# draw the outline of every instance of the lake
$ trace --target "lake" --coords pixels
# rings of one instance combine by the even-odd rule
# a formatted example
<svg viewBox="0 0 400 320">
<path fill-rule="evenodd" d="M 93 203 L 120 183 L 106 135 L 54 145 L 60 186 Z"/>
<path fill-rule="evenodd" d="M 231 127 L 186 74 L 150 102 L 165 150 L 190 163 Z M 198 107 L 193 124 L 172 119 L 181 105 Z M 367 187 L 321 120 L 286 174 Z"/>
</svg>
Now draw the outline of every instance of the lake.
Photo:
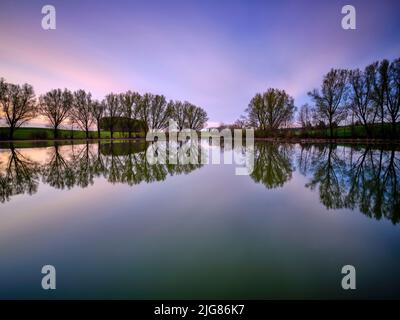
<svg viewBox="0 0 400 320">
<path fill-rule="evenodd" d="M 90 143 L 59 144 L 52 146 L 23 143 L 0 146 L 0 298 L 105 298 L 160 299 L 192 298 L 207 299 L 230 298 L 234 299 L 315 298 L 400 298 L 400 152 L 393 146 L 262 142 L 256 143 L 254 150 L 254 171 L 248 176 L 235 175 L 235 164 L 149 164 L 145 154 L 151 146 L 143 142 L 103 141 Z M 57 274 L 57 290 L 41 289 L 41 267 L 48 264 L 55 266 Z M 341 268 L 347 264 L 355 266 L 357 273 L 357 290 L 343 290 Z M 200 152 L 210 155 L 210 150 L 225 152 L 222 148 L 202 142 Z"/>
</svg>

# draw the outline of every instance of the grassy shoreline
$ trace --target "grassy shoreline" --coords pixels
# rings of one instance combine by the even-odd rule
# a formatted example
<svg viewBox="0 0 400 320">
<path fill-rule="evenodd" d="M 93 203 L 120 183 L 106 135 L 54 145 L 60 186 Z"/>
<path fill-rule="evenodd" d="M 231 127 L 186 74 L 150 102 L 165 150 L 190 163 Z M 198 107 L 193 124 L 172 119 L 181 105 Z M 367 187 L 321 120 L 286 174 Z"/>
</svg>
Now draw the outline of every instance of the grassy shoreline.
<svg viewBox="0 0 400 320">
<path fill-rule="evenodd" d="M 41 128 L 25 127 L 16 129 L 14 135 L 14 139 L 10 140 L 8 136 L 9 129 L 6 127 L 0 127 L 0 142 L 3 143 L 28 142 L 49 142 L 56 141 L 60 142 L 73 141 L 96 141 L 125 140 L 140 141 L 145 140 L 144 132 L 132 132 L 130 138 L 128 132 L 115 132 L 112 139 L 110 131 L 101 131 L 99 139 L 97 131 L 90 131 L 90 136 L 87 140 L 85 131 L 76 130 L 75 131 L 62 129 L 58 131 L 58 138 L 54 139 L 54 131 L 49 128 Z M 391 139 L 371 138 L 360 136 L 355 137 L 343 135 L 339 135 L 333 138 L 296 134 L 272 136 L 260 136 L 256 130 L 255 139 L 257 141 L 277 141 L 299 143 L 328 143 L 332 142 L 337 143 L 346 143 L 391 144 L 400 144 L 400 139 Z M 291 129 L 295 131 L 305 133 L 300 129 Z M 343 132 L 346 131 L 346 127 L 339 127 Z"/>
</svg>

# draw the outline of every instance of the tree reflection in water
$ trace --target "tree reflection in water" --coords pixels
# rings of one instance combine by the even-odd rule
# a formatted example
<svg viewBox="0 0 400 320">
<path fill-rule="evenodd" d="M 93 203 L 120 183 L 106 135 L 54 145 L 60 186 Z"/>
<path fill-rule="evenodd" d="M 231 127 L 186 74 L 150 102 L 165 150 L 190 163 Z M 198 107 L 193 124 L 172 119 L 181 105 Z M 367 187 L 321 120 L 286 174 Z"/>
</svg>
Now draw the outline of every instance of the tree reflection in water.
<svg viewBox="0 0 400 320">
<path fill-rule="evenodd" d="M 143 142 L 113 142 L 104 144 L 99 142 L 98 144 L 84 144 L 64 146 L 57 144 L 47 149 L 44 163 L 32 160 L 23 154 L 25 150 L 19 151 L 13 147 L 2 153 L 4 156 L 0 158 L 0 202 L 6 202 L 14 195 L 27 193 L 34 194 L 37 190 L 40 178 L 43 183 L 58 189 L 69 189 L 76 186 L 83 188 L 93 184 L 95 177 L 105 177 L 109 183 L 121 183 L 132 185 L 147 182 L 163 181 L 170 175 L 187 174 L 203 165 L 197 164 L 172 164 L 168 163 L 164 164 L 158 163 L 150 165 L 147 160 L 147 156 L 150 146 Z M 188 152 L 199 152 L 190 148 Z M 158 150 L 158 152 L 165 152 L 168 150 Z M 28 149 L 25 153 L 29 153 Z"/>
<path fill-rule="evenodd" d="M 295 163 L 299 172 L 309 179 L 305 187 L 318 192 L 320 201 L 327 209 L 338 209 L 343 208 L 356 209 L 368 216 L 377 219 L 387 218 L 395 224 L 400 221 L 400 184 L 399 180 L 400 166 L 399 152 L 393 147 L 385 146 L 341 146 L 333 144 L 284 144 L 275 142 L 256 143 L 254 149 L 254 169 L 250 176 L 252 180 L 263 185 L 268 189 L 281 187 L 292 179 Z M 93 184 L 96 177 L 102 177 L 111 183 L 120 183 L 134 185 L 144 182 L 164 181 L 169 176 L 189 173 L 201 167 L 201 164 L 182 162 L 182 158 L 178 156 L 178 164 L 156 162 L 150 165 L 147 159 L 148 152 L 154 152 L 158 156 L 167 155 L 169 150 L 161 145 L 149 145 L 144 142 L 115 142 L 97 144 L 59 145 L 38 151 L 46 154 L 39 157 L 43 162 L 32 160 L 35 149 L 17 149 L 11 145 L 8 149 L 0 151 L 0 201 L 4 202 L 19 194 L 33 194 L 37 191 L 40 180 L 44 183 L 58 189 L 69 189 L 75 186 L 83 188 Z M 190 155 L 199 160 L 206 152 L 203 145 L 200 149 L 187 147 L 187 143 L 182 143 L 177 146 L 180 156 Z M 240 152 L 245 150 L 238 150 L 235 146 L 235 152 Z"/>
<path fill-rule="evenodd" d="M 8 154 L 3 163 L 0 163 L 0 202 L 8 201 L 12 196 L 25 193 L 32 195 L 37 192 L 39 181 L 39 167 L 36 162 L 32 161 L 30 158 L 23 155 L 13 147 L 11 146 Z"/>
</svg>

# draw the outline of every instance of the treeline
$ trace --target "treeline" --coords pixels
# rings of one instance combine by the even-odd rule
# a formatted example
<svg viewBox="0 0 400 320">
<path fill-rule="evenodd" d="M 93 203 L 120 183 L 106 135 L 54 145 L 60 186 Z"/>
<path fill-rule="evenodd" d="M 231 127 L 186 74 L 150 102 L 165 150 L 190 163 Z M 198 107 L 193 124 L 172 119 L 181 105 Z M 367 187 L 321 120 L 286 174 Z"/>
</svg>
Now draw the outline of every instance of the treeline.
<svg viewBox="0 0 400 320">
<path fill-rule="evenodd" d="M 377 219 L 388 219 L 394 224 L 400 223 L 400 160 L 398 156 L 398 147 L 386 145 L 368 145 L 364 148 L 359 146 L 330 144 L 318 144 L 302 143 L 297 145 L 289 143 L 268 142 L 254 144 L 254 168 L 250 176 L 253 181 L 261 184 L 269 190 L 282 187 L 291 181 L 296 170 L 306 178 L 307 182 L 304 187 L 316 191 L 321 203 L 328 209 L 356 209 L 370 217 Z M 34 149 L 38 152 L 43 153 L 43 157 L 35 157 L 38 161 L 31 159 L 32 151 L 16 148 L 11 143 L 8 151 L 4 150 L 3 164 L 0 168 L 0 203 L 11 200 L 14 195 L 36 193 L 41 183 L 59 189 L 78 187 L 84 188 L 95 183 L 97 178 L 101 177 L 112 183 L 122 183 L 130 186 L 144 182 L 149 183 L 164 180 L 173 175 L 188 174 L 200 168 L 202 164 L 195 164 L 179 162 L 175 164 L 168 162 L 150 165 L 147 155 L 154 152 L 153 145 L 142 141 L 138 143 L 128 142 L 103 142 L 68 145 L 61 145 L 68 142 L 55 141 L 51 148 Z M 183 151 L 197 152 L 199 159 L 207 155 L 207 149 L 194 147 L 189 142 L 185 142 L 177 148 Z M 168 146 L 157 151 L 165 153 Z M 244 151 L 244 146 L 236 150 L 240 152 Z"/>
<path fill-rule="evenodd" d="M 98 138 L 100 138 L 100 130 L 109 130 L 112 138 L 115 132 L 119 131 L 128 132 L 130 138 L 132 132 L 144 131 L 145 135 L 151 129 L 165 129 L 170 119 L 175 120 L 180 128 L 187 128 L 199 130 L 204 127 L 208 119 L 207 114 L 205 110 L 186 101 L 168 101 L 164 95 L 155 95 L 150 93 L 140 94 L 136 92 L 128 91 L 120 94 L 110 93 L 101 101 L 92 98 L 91 93 L 83 90 L 72 92 L 67 89 L 54 89 L 36 98 L 33 87 L 28 84 L 18 85 L 6 82 L 4 78 L 0 78 L 0 105 L 1 115 L 5 120 L 9 128 L 9 139 L 13 139 L 15 130 L 25 123 L 38 116 L 43 117 L 54 131 L 54 138 L 58 138 L 58 131 L 63 125 L 68 124 L 72 127 L 82 130 L 86 133 L 86 138 L 90 138 L 89 131 L 97 128 Z"/>
<path fill-rule="evenodd" d="M 294 127 L 298 125 L 303 129 L 303 133 L 314 131 L 329 132 L 329 137 L 334 138 L 335 128 L 340 125 L 357 126 L 362 126 L 367 138 L 399 138 L 397 127 L 400 116 L 400 58 L 392 61 L 384 60 L 375 62 L 367 66 L 363 70 L 331 69 L 323 78 L 321 88 L 312 90 L 308 94 L 314 105 L 305 104 L 299 108 L 297 120 L 294 116 L 297 109 L 294 104 L 294 99 L 283 90 L 275 89 L 269 89 L 265 92 L 256 94 L 251 100 L 243 116 L 234 123 L 233 127 L 239 128 L 252 127 L 267 133 L 273 133 L 283 128 Z"/>
</svg>

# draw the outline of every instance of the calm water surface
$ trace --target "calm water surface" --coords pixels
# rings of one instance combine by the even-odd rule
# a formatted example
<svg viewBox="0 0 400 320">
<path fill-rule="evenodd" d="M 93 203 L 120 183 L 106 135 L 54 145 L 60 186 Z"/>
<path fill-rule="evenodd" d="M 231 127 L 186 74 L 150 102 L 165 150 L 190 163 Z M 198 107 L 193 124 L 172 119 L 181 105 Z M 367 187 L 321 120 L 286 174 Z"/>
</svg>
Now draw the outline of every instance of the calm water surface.
<svg viewBox="0 0 400 320">
<path fill-rule="evenodd" d="M 143 143 L 123 142 L 103 143 L 64 145 L 45 147 L 21 145 L 0 147 L 0 298 L 171 298 L 257 298 L 400 298 L 400 154 L 394 147 L 261 143 L 255 146 L 255 168 L 250 176 L 235 176 L 235 165 L 150 165 L 146 160 L 147 145 Z M 357 288 L 354 292 L 341 290 L 341 267 L 347 264 L 355 265 L 357 272 Z M 57 289 L 52 291 L 41 290 L 41 267 L 46 264 L 55 265 L 57 272 Z M 201 151 L 206 153 L 219 147 L 205 145 Z"/>
</svg>

